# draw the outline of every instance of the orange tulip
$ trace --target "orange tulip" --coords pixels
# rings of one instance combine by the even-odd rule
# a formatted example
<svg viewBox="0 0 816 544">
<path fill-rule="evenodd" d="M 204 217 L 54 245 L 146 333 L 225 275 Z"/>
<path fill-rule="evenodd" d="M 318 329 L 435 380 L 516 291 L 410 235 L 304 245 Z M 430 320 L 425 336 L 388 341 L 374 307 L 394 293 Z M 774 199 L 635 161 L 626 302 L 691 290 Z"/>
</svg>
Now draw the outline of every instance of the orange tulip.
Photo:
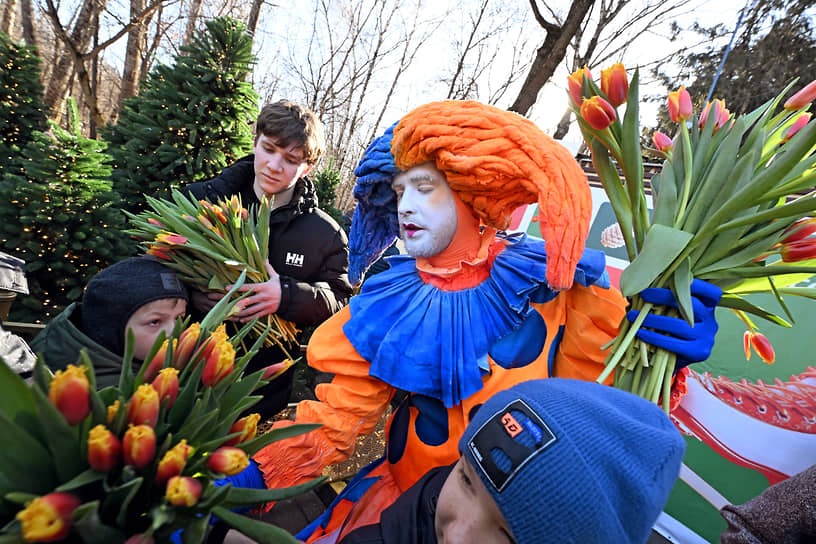
<svg viewBox="0 0 816 544">
<path fill-rule="evenodd" d="M 775 360 L 775 354 L 772 345 L 765 335 L 748 331 L 744 332 L 744 347 L 746 356 L 746 360 L 750 360 L 752 347 L 766 364 L 773 364 Z"/>
<path fill-rule="evenodd" d="M 59 411 L 71 425 L 77 424 L 85 419 L 91 409 L 89 392 L 90 384 L 84 369 L 73 365 L 68 365 L 65 370 L 58 370 L 51 382 L 48 395 L 49 400 Z"/>
<path fill-rule="evenodd" d="M 813 101 L 816 97 L 816 79 L 795 94 L 785 102 L 784 107 L 787 110 L 793 111 L 801 109 L 805 107 Z"/>
<path fill-rule="evenodd" d="M 215 346 L 206 360 L 201 379 L 202 383 L 206 386 L 211 387 L 217 384 L 232 371 L 234 367 L 235 349 L 229 341 L 224 340 L 220 342 Z"/>
<path fill-rule="evenodd" d="M 608 99 L 611 104 L 616 107 L 626 102 L 629 85 L 627 73 L 622 63 L 615 63 L 608 69 L 601 71 L 601 89 Z"/>
<path fill-rule="evenodd" d="M 236 421 L 229 430 L 228 435 L 239 432 L 242 433 L 238 436 L 231 438 L 224 443 L 225 446 L 231 446 L 251 440 L 257 435 L 257 425 L 260 419 L 260 414 L 254 413 Z"/>
<path fill-rule="evenodd" d="M 190 507 L 197 503 L 202 491 L 202 485 L 195 478 L 184 476 L 173 476 L 168 481 L 165 496 L 169 503 L 176 506 L 185 506 Z"/>
<path fill-rule="evenodd" d="M 783 139 L 782 138 L 782 143 L 786 143 L 788 141 L 808 123 L 811 118 L 811 113 L 802 113 L 788 129 Z"/>
<path fill-rule="evenodd" d="M 689 119 L 693 112 L 692 102 L 690 95 L 684 86 L 681 86 L 679 90 L 668 94 L 668 108 L 670 117 L 673 122 L 679 123 Z"/>
<path fill-rule="evenodd" d="M 184 438 L 179 443 L 165 453 L 158 465 L 156 472 L 155 480 L 158 485 L 163 485 L 170 478 L 181 474 L 185 467 L 187 460 L 193 451 L 193 447 L 188 445 Z"/>
<path fill-rule="evenodd" d="M 124 460 L 126 465 L 131 465 L 137 468 L 143 468 L 152 462 L 155 455 L 156 441 L 156 434 L 151 426 L 140 424 L 142 425 L 131 425 L 125 433 L 122 442 Z"/>
<path fill-rule="evenodd" d="M 588 68 L 586 66 L 577 70 L 568 77 L 568 85 L 569 93 L 576 105 L 580 105 L 582 102 L 582 86 L 584 77 L 591 80 L 592 78 L 591 74 Z"/>
<path fill-rule="evenodd" d="M 780 253 L 783 262 L 796 262 L 816 258 L 816 238 L 807 238 L 802 240 L 796 241 L 782 245 Z"/>
<path fill-rule="evenodd" d="M 181 370 L 186 366 L 198 342 L 200 335 L 200 324 L 197 322 L 192 324 L 179 335 L 177 348 L 174 352 L 174 357 L 173 364 L 174 368 Z"/>
<path fill-rule="evenodd" d="M 154 427 L 157 421 L 160 407 L 160 401 L 158 392 L 149 384 L 142 384 L 137 389 L 132 396 L 128 404 L 128 423 L 135 425 L 145 424 Z"/>
<path fill-rule="evenodd" d="M 67 537 L 72 525 L 72 514 L 81 504 L 80 499 L 68 493 L 56 492 L 37 498 L 32 501 L 22 510 L 16 514 L 16 518 L 20 521 L 24 540 L 28 542 L 52 542 L 61 540 Z"/>
<path fill-rule="evenodd" d="M 593 96 L 583 101 L 580 108 L 580 116 L 591 126 L 598 131 L 605 130 L 616 118 L 616 113 L 614 107 L 607 101 L 599 96 Z"/>
<path fill-rule="evenodd" d="M 243 450 L 234 447 L 224 446 L 211 453 L 207 458 L 207 466 L 215 472 L 230 476 L 237 474 L 244 470 L 249 464 L 249 459 L 247 455 Z"/>
<path fill-rule="evenodd" d="M 122 455 L 122 447 L 120 442 L 116 436 L 103 425 L 98 425 L 89 430 L 88 443 L 88 461 L 90 466 L 95 470 L 102 472 L 106 472 L 111 470 L 120 464 Z"/>
<path fill-rule="evenodd" d="M 207 339 L 202 345 L 201 355 L 201 359 L 207 360 L 212 352 L 219 343 L 226 341 L 228 341 L 228 336 L 226 332 L 226 327 L 223 323 L 216 328 L 216 329 Z"/>
<path fill-rule="evenodd" d="M 667 135 L 659 131 L 655 131 L 653 135 L 653 143 L 656 149 L 664 153 L 669 153 L 673 148 L 674 144 L 672 139 Z"/>
<path fill-rule="evenodd" d="M 217 219 L 223 224 L 226 224 L 227 220 L 226 216 L 223 210 L 220 206 L 216 205 L 212 207 L 212 210 Z"/>
<path fill-rule="evenodd" d="M 143 377 L 145 381 L 150 382 L 158 375 L 159 371 L 163 368 L 169 344 L 169 339 L 165 339 L 155 355 L 146 367 Z M 174 346 L 174 352 L 177 340 L 173 338 Z"/>
<path fill-rule="evenodd" d="M 171 408 L 177 397 L 179 391 L 178 370 L 174 368 L 165 368 L 160 371 L 158 376 L 153 381 L 151 385 L 157 391 L 160 402 L 167 399 L 167 408 Z"/>
</svg>

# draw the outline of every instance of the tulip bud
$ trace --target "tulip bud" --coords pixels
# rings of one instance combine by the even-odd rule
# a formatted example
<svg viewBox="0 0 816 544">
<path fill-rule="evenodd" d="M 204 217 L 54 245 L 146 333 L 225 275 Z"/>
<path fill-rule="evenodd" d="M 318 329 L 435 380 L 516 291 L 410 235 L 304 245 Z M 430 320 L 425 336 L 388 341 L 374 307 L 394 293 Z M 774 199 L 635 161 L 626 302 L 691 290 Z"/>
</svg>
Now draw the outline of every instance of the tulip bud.
<svg viewBox="0 0 816 544">
<path fill-rule="evenodd" d="M 116 436 L 103 425 L 98 425 L 89 430 L 88 443 L 88 460 L 90 467 L 97 471 L 104 472 L 109 471 L 116 467 L 120 464 L 122 453 L 122 447 L 120 442 Z"/>
<path fill-rule="evenodd" d="M 123 439 L 122 444 L 125 464 L 133 466 L 137 468 L 143 468 L 149 464 L 153 459 L 155 455 L 156 441 L 156 434 L 151 426 L 143 425 L 131 425 L 125 433 Z"/>
<path fill-rule="evenodd" d="M 581 117 L 593 128 L 600 131 L 606 129 L 617 118 L 615 108 L 607 101 L 599 96 L 593 96 L 583 101 L 581 105 L 580 110 Z"/>
<path fill-rule="evenodd" d="M 713 129 L 713 133 L 715 133 L 728 122 L 731 113 L 726 109 L 724 100 L 719 99 L 712 102 L 707 103 L 700 116 L 698 123 L 699 128 L 702 129 L 705 125 L 707 121 L 709 113 L 713 107 L 715 120 Z"/>
<path fill-rule="evenodd" d="M 582 102 L 582 86 L 584 77 L 591 80 L 592 78 L 591 74 L 588 68 L 586 66 L 577 70 L 568 77 L 568 87 L 570 96 L 576 105 L 580 105 Z"/>
<path fill-rule="evenodd" d="M 195 478 L 184 476 L 173 476 L 168 481 L 165 496 L 169 503 L 176 506 L 192 506 L 197 503 L 202 491 L 202 485 Z"/>
<path fill-rule="evenodd" d="M 153 244 L 145 253 L 163 260 L 171 260 L 170 254 L 172 253 L 169 247 L 159 244 Z"/>
<path fill-rule="evenodd" d="M 120 405 L 120 401 L 117 399 L 113 404 L 107 407 L 107 416 L 106 420 L 108 424 L 112 423 L 119 409 Z"/>
<path fill-rule="evenodd" d="M 227 219 L 225 214 L 223 210 L 220 206 L 216 205 L 212 206 L 212 210 L 217 219 L 223 224 L 227 224 Z"/>
<path fill-rule="evenodd" d="M 781 241 L 782 244 L 786 244 L 805 239 L 815 232 L 816 232 L 816 218 L 805 217 L 798 220 L 792 225 L 786 229 L 785 233 L 786 235 Z"/>
<path fill-rule="evenodd" d="M 807 239 L 796 241 L 782 245 L 780 253 L 783 262 L 796 262 L 816 258 L 816 238 L 807 238 Z"/>
<path fill-rule="evenodd" d="M 291 359 L 285 359 L 285 360 L 268 366 L 264 368 L 264 372 L 260 380 L 268 381 L 276 378 L 279 376 L 294 364 L 294 361 Z"/>
<path fill-rule="evenodd" d="M 154 427 L 157 421 L 160 406 L 159 393 L 149 384 L 142 384 L 137 389 L 132 396 L 128 405 L 128 422 L 135 425 L 144 424 Z"/>
<path fill-rule="evenodd" d="M 201 379 L 202 383 L 206 386 L 211 387 L 217 384 L 232 371 L 234 367 L 235 349 L 229 341 L 222 341 L 216 345 L 206 360 Z"/>
<path fill-rule="evenodd" d="M 189 457 L 193 453 L 193 448 L 187 444 L 186 440 L 182 439 L 179 443 L 165 453 L 158 465 L 155 478 L 157 484 L 162 485 L 170 478 L 181 474 Z"/>
<path fill-rule="evenodd" d="M 72 426 L 84 420 L 91 410 L 89 390 L 90 384 L 84 369 L 73 365 L 68 365 L 65 370 L 57 370 L 50 384 L 48 398 Z"/>
<path fill-rule="evenodd" d="M 673 122 L 679 123 L 688 120 L 691 116 L 693 111 L 692 103 L 690 95 L 684 86 L 681 86 L 679 90 L 668 94 L 668 108 L 670 117 Z"/>
<path fill-rule="evenodd" d="M 187 243 L 187 238 L 178 234 L 167 232 L 162 232 L 156 236 L 156 241 L 165 244 L 169 246 L 178 245 L 183 245 Z"/>
<path fill-rule="evenodd" d="M 151 535 L 141 533 L 141 534 L 134 535 L 127 539 L 124 544 L 154 544 L 155 541 Z"/>
<path fill-rule="evenodd" d="M 155 355 L 147 366 L 144 373 L 143 377 L 145 381 L 150 382 L 157 376 L 159 371 L 163 368 L 169 344 L 169 339 L 165 339 Z M 174 349 L 176 340 L 174 338 Z"/>
<path fill-rule="evenodd" d="M 23 539 L 28 542 L 51 542 L 61 540 L 67 537 L 72 525 L 72 514 L 81 504 L 80 499 L 68 493 L 56 492 L 34 499 L 25 508 L 16 514 L 16 518 L 21 522 Z"/>
<path fill-rule="evenodd" d="M 150 217 L 152 218 L 148 218 L 148 223 L 152 225 L 162 227 L 160 228 L 165 228 L 165 225 L 158 220 L 154 218 Z"/>
<path fill-rule="evenodd" d="M 177 347 L 174 351 L 173 367 L 180 370 L 186 366 L 197 344 L 200 334 L 200 324 L 196 322 L 192 324 L 182 332 L 179 338 Z"/>
<path fill-rule="evenodd" d="M 627 74 L 623 64 L 621 63 L 616 63 L 609 68 L 601 71 L 601 89 L 608 99 L 611 104 L 616 107 L 626 102 L 629 85 Z"/>
<path fill-rule="evenodd" d="M 243 450 L 234 447 L 224 446 L 211 453 L 207 458 L 207 466 L 215 472 L 221 473 L 230 476 L 237 474 L 244 470 L 249 464 L 249 459 L 247 455 Z"/>
<path fill-rule="evenodd" d="M 653 135 L 653 143 L 656 149 L 664 153 L 669 153 L 673 148 L 674 144 L 672 139 L 667 135 L 659 131 L 655 131 Z"/>
<path fill-rule="evenodd" d="M 207 360 L 216 346 L 225 341 L 228 341 L 228 336 L 226 332 L 226 325 L 222 323 L 216 329 L 206 340 L 202 346 L 200 359 Z"/>
<path fill-rule="evenodd" d="M 795 94 L 785 102 L 784 107 L 787 110 L 793 111 L 801 109 L 805 107 L 813 101 L 816 97 L 816 79 Z"/>
<path fill-rule="evenodd" d="M 260 419 L 260 414 L 254 413 L 236 421 L 229 430 L 227 434 L 232 434 L 238 432 L 242 433 L 239 436 L 231 438 L 224 443 L 225 446 L 231 446 L 251 440 L 257 435 L 257 425 Z"/>
<path fill-rule="evenodd" d="M 179 391 L 178 370 L 174 368 L 166 368 L 161 370 L 159 374 L 151 384 L 158 394 L 160 402 L 168 398 L 167 405 L 168 409 L 173 405 L 177 397 Z"/>
<path fill-rule="evenodd" d="M 785 143 L 788 141 L 808 123 L 811 118 L 811 113 L 802 113 L 788 129 L 781 143 Z"/>
<path fill-rule="evenodd" d="M 744 345 L 746 357 L 746 360 L 750 360 L 751 354 L 751 348 L 756 351 L 759 356 L 768 364 L 773 364 L 775 360 L 775 354 L 771 344 L 765 335 L 748 331 L 746 331 L 744 335 Z"/>
</svg>

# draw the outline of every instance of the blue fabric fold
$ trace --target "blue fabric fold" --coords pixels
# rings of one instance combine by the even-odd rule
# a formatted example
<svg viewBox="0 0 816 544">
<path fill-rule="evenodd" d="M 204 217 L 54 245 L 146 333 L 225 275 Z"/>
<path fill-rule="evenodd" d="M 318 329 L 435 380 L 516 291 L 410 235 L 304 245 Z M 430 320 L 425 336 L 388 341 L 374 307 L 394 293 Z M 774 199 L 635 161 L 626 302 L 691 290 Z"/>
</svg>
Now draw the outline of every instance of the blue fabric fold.
<svg viewBox="0 0 816 544">
<path fill-rule="evenodd" d="M 506 237 L 508 245 L 495 259 L 488 278 L 475 287 L 458 291 L 445 291 L 423 282 L 417 270 L 414 258 L 400 255 L 388 258 L 390 268 L 366 281 L 360 294 L 350 300 L 351 319 L 343 326 L 344 333 L 360 355 L 371 364 L 369 374 L 395 387 L 441 400 L 447 408 L 455 405 L 482 388 L 480 361 L 483 366 L 490 348 L 498 340 L 518 329 L 534 310 L 529 302 L 544 302 L 558 295 L 546 283 L 546 254 L 543 243 L 520 234 Z M 595 284 L 605 288 L 609 286 L 604 253 L 587 249 L 577 267 L 574 281 L 585 286 Z"/>
</svg>

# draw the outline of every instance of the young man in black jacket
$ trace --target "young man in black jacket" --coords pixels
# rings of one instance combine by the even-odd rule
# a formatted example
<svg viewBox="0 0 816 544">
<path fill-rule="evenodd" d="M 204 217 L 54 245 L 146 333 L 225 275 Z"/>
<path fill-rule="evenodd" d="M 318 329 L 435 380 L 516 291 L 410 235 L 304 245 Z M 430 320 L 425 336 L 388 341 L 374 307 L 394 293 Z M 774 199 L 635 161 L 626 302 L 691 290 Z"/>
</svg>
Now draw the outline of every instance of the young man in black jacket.
<svg viewBox="0 0 816 544">
<path fill-rule="evenodd" d="M 313 112 L 297 104 L 283 100 L 264 106 L 256 123 L 253 154 L 239 160 L 214 179 L 189 185 L 184 190 L 199 199 L 207 199 L 212 202 L 238 195 L 246 208 L 259 204 L 263 196 L 273 199 L 271 208 L 268 267 L 271 279 L 264 283 L 244 285 L 240 290 L 252 292 L 236 317 L 242 322 L 272 314 L 292 322 L 300 329 L 319 324 L 347 304 L 352 291 L 347 275 L 348 265 L 348 242 L 344 231 L 330 216 L 319 209 L 314 185 L 306 176 L 326 149 L 322 125 Z M 284 408 L 291 392 L 293 368 L 257 393 L 265 397 L 254 409 L 265 419 Z M 247 368 L 252 371 L 281 361 L 284 356 L 278 348 L 266 348 L 261 350 Z M 194 292 L 192 298 L 195 308 L 205 311 L 224 295 L 216 293 L 207 294 Z M 298 346 L 293 344 L 289 353 L 296 357 Z"/>
</svg>

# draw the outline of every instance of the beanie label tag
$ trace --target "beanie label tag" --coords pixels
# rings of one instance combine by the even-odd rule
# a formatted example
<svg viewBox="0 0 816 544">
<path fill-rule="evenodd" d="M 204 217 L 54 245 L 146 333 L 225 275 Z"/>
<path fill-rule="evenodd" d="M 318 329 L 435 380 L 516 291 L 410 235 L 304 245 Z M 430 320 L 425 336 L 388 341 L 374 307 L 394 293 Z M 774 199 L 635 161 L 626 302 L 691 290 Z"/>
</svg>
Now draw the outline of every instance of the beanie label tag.
<svg viewBox="0 0 816 544">
<path fill-rule="evenodd" d="M 555 443 L 557 438 L 542 418 L 521 399 L 517 399 L 508 404 L 480 426 L 466 444 L 472 455 L 471 461 L 477 469 L 481 471 L 498 492 L 503 491 L 519 471 L 537 455 Z"/>
</svg>

